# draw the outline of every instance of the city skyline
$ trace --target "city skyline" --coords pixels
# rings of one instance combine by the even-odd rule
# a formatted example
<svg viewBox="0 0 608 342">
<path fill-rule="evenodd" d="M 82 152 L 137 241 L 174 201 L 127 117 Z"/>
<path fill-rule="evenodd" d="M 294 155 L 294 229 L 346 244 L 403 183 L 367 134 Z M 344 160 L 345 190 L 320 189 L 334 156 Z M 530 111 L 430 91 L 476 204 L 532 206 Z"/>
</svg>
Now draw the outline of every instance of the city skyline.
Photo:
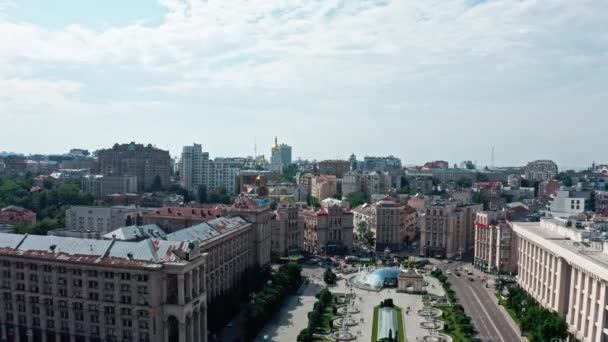
<svg viewBox="0 0 608 342">
<path fill-rule="evenodd" d="M 19 39 L 5 39 L 0 57 L 0 125 L 12 128 L 1 133 L 0 150 L 28 153 L 60 153 L 74 146 L 105 148 L 116 142 L 150 142 L 177 155 L 184 146 L 198 141 L 215 155 L 250 155 L 256 138 L 259 152 L 266 153 L 275 135 L 294 147 L 294 157 L 325 159 L 351 155 L 394 155 L 409 163 L 437 159 L 458 160 L 477 159 L 480 164 L 490 164 L 490 148 L 495 147 L 495 165 L 513 165 L 536 159 L 553 159 L 560 165 L 579 167 L 603 160 L 602 142 L 607 91 L 603 84 L 608 75 L 605 65 L 607 2 L 580 3 L 560 0 L 551 3 L 467 0 L 414 2 L 405 1 L 303 2 L 293 5 L 277 1 L 246 2 L 158 1 L 107 2 L 102 6 L 67 0 L 50 3 L 26 1 L 0 1 L 0 35 Z M 319 145 L 330 142 L 332 147 L 320 152 Z"/>
</svg>

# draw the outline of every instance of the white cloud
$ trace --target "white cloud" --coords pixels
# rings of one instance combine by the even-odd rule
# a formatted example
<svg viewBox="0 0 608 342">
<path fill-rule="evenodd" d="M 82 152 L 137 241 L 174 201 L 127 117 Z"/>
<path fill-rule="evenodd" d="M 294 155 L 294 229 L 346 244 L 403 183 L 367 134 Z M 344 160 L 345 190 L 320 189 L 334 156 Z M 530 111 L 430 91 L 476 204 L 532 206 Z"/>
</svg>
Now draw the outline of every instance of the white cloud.
<svg viewBox="0 0 608 342">
<path fill-rule="evenodd" d="M 608 49 L 608 2 L 604 0 L 495 0 L 483 1 L 457 0 L 327 1 L 305 0 L 290 2 L 279 0 L 159 0 L 168 11 L 162 23 L 156 26 L 136 24 L 91 30 L 84 22 L 57 29 L 41 27 L 23 18 L 9 18 L 5 11 L 7 2 L 0 1 L 0 114 L 27 116 L 46 115 L 57 116 L 100 115 L 105 112 L 128 113 L 130 105 L 139 110 L 146 108 L 162 113 L 175 96 L 197 97 L 223 91 L 225 104 L 234 105 L 233 93 L 250 96 L 240 112 L 247 113 L 255 99 L 301 113 L 303 108 L 326 110 L 325 115 L 372 111 L 376 106 L 391 112 L 411 113 L 465 108 L 474 112 L 477 103 L 508 104 L 532 98 L 548 100 L 575 90 L 583 94 L 598 85 L 597 78 L 608 73 L 605 66 Z M 150 82 L 133 85 L 135 99 L 112 94 L 113 82 L 122 83 L 126 77 L 151 78 Z M 98 84 L 86 76 L 98 70 L 112 70 L 115 74 Z M 100 87 L 108 100 L 93 101 Z M 193 102 L 204 108 L 207 103 Z M 62 73 L 67 67 L 74 72 Z"/>
</svg>

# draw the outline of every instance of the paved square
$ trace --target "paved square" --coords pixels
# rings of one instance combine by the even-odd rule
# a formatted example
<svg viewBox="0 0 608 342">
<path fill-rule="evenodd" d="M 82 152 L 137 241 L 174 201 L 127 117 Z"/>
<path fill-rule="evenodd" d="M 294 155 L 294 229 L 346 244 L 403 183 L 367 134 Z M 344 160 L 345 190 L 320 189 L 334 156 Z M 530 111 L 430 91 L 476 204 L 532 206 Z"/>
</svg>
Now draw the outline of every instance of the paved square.
<svg viewBox="0 0 608 342">
<path fill-rule="evenodd" d="M 395 305 L 400 306 L 403 310 L 404 325 L 406 330 L 406 337 L 408 341 L 416 341 L 416 338 L 426 335 L 427 331 L 418 326 L 424 319 L 416 314 L 417 310 L 423 309 L 422 295 L 398 293 L 393 289 L 385 289 L 379 292 L 362 290 L 352 287 L 352 291 L 356 296 L 355 302 L 360 312 L 351 316 L 360 324 L 349 328 L 349 331 L 358 335 L 355 341 L 362 341 L 367 342 L 371 341 L 373 317 L 373 310 L 383 299 L 392 298 Z M 315 296 L 325 285 L 320 276 L 322 271 L 308 269 L 303 274 L 310 277 L 311 283 L 300 296 L 291 296 L 284 305 L 274 320 L 263 329 L 256 341 L 263 341 L 262 336 L 268 335 L 270 341 L 281 342 L 295 342 L 300 331 L 306 327 L 308 323 L 307 313 L 311 311 L 316 300 Z M 429 283 L 427 292 L 438 295 L 444 295 L 443 289 L 435 278 L 425 276 L 424 280 Z M 340 277 L 336 285 L 329 288 L 332 293 L 350 293 L 351 289 L 344 278 Z M 344 276 L 350 278 L 355 274 Z M 408 306 L 411 310 L 406 314 Z"/>
</svg>

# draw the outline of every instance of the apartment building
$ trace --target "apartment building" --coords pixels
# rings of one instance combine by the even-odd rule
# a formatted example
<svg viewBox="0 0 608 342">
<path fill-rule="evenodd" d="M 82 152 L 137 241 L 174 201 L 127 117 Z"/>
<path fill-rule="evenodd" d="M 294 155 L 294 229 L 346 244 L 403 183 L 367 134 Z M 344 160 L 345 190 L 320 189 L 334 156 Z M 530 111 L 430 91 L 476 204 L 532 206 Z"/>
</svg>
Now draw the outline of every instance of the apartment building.
<svg viewBox="0 0 608 342">
<path fill-rule="evenodd" d="M 252 224 L 251 241 L 253 245 L 253 253 L 254 259 L 261 268 L 266 267 L 270 265 L 271 241 L 271 223 L 272 211 L 270 207 L 270 199 L 244 196 L 240 196 L 232 205 L 227 208 L 227 213 L 228 217 L 241 217 Z"/>
<path fill-rule="evenodd" d="M 150 209 L 139 208 L 132 206 L 118 206 L 106 207 L 84 206 L 72 206 L 66 212 L 66 228 L 72 230 L 87 230 L 98 231 L 101 233 L 107 232 L 124 226 L 139 225 L 143 224 L 143 215 Z"/>
<path fill-rule="evenodd" d="M 352 249 L 353 239 L 353 215 L 351 211 L 345 209 L 340 205 L 332 201 L 324 201 L 320 210 L 301 210 L 299 214 L 303 220 L 304 224 L 304 250 L 313 253 L 343 253 Z"/>
<path fill-rule="evenodd" d="M 153 239 L 136 242 L 109 240 L 94 240 L 59 237 L 12 234 L 0 234 L 0 332 L 2 341 L 41 341 L 45 342 L 88 341 L 94 342 L 113 341 L 166 342 L 207 341 L 206 315 L 205 258 L 198 245 L 183 241 L 167 241 L 160 239 Z"/>
<path fill-rule="evenodd" d="M 513 228 L 518 240 L 518 284 L 543 306 L 557 313 L 568 322 L 571 340 L 599 342 L 608 341 L 608 243 L 600 240 L 590 239 L 589 231 L 566 227 L 566 220 L 554 219 L 542 219 L 541 222 L 529 223 L 513 222 Z"/>
<path fill-rule="evenodd" d="M 137 177 L 137 191 L 151 190 L 157 178 L 160 179 L 160 185 L 166 188 L 169 184 L 173 169 L 173 163 L 168 151 L 159 149 L 150 145 L 137 144 L 133 143 L 127 144 L 116 144 L 110 149 L 98 150 L 98 160 L 100 173 L 106 176 L 133 176 Z"/>
<path fill-rule="evenodd" d="M 528 163 L 524 170 L 524 175 L 527 180 L 536 181 L 548 181 L 554 178 L 558 173 L 558 167 L 553 161 L 549 160 L 537 160 Z"/>
<path fill-rule="evenodd" d="M 337 186 L 338 180 L 335 176 L 331 175 L 312 176 L 311 183 L 311 196 L 321 201 L 325 199 L 334 197 L 337 193 Z"/>
<path fill-rule="evenodd" d="M 325 160 L 319 162 L 318 165 L 319 173 L 327 175 L 333 175 L 339 178 L 341 178 L 350 170 L 351 164 L 349 161 L 343 160 Z"/>
<path fill-rule="evenodd" d="M 271 223 L 271 229 L 272 233 L 271 240 L 271 248 L 272 254 L 279 257 L 286 256 L 293 253 L 299 252 L 303 250 L 304 232 L 304 224 L 302 218 L 298 215 L 299 209 L 293 205 L 282 206 L 273 213 Z"/>
<path fill-rule="evenodd" d="M 475 267 L 485 272 L 496 274 L 515 274 L 517 271 L 517 240 L 514 235 L 511 225 L 506 219 L 505 213 L 500 211 L 485 211 L 477 213 L 475 224 L 475 248 L 474 263 Z"/>
<path fill-rule="evenodd" d="M 239 217 L 230 218 L 222 217 L 165 235 L 163 239 L 169 241 L 190 241 L 200 245 L 201 252 L 207 254 L 207 269 L 206 280 L 207 298 L 210 302 L 220 295 L 236 289 L 246 271 L 253 269 L 257 261 L 254 252 L 255 247 L 252 240 L 252 224 Z"/>
<path fill-rule="evenodd" d="M 81 189 L 85 192 L 92 194 L 95 197 L 101 197 L 113 194 L 137 193 L 137 177 L 133 176 L 114 176 L 92 175 L 86 175 L 82 178 L 81 185 Z"/>
<path fill-rule="evenodd" d="M 204 186 L 208 189 L 218 189 L 222 187 L 230 194 L 236 194 L 238 190 L 237 183 L 240 167 L 239 163 L 229 158 L 216 158 L 215 160 L 209 159 L 209 152 L 203 152 L 201 144 L 194 144 L 191 146 L 184 146 L 182 151 L 181 162 L 181 183 L 183 187 L 191 191 L 196 191 L 200 186 Z"/>
<path fill-rule="evenodd" d="M 474 248 L 474 225 L 476 213 L 482 210 L 481 204 L 458 205 L 456 202 L 436 202 L 427 206 L 425 211 L 420 218 L 420 255 L 450 258 L 460 258 L 461 256 Z"/>
</svg>

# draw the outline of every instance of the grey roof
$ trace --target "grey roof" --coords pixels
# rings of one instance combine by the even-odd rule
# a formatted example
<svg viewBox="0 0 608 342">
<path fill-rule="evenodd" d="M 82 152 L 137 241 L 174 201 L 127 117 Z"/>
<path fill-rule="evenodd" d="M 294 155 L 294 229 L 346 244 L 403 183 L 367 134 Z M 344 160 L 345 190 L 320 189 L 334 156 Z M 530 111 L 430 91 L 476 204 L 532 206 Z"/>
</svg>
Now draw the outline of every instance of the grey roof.
<svg viewBox="0 0 608 342">
<path fill-rule="evenodd" d="M 171 241 L 204 241 L 214 237 L 223 233 L 225 233 L 249 224 L 247 221 L 240 217 L 227 218 L 223 217 L 204 222 L 194 226 L 180 230 L 170 234 L 167 234 L 164 238 Z"/>
<path fill-rule="evenodd" d="M 16 234 L 0 233 L 0 253 L 8 253 L 20 255 L 28 255 L 52 259 L 58 259 L 66 261 L 83 262 L 102 264 L 120 264 L 134 266 L 144 266 L 150 263 L 175 262 L 184 262 L 173 252 L 188 252 L 190 248 L 188 241 L 167 241 L 159 239 L 148 239 L 137 242 L 110 240 L 100 240 L 51 236 L 26 235 Z"/>
<path fill-rule="evenodd" d="M 118 240 L 130 241 L 131 240 L 140 240 L 148 238 L 159 238 L 165 235 L 165 231 L 155 224 L 148 224 L 150 225 L 136 226 L 136 225 L 119 228 L 106 234 L 101 237 L 104 239 L 108 239 L 110 240 L 114 238 Z"/>
<path fill-rule="evenodd" d="M 174 232 L 165 236 L 165 239 L 171 241 L 201 241 L 209 239 L 213 237 L 221 234 L 222 233 L 206 223 L 202 223 L 197 225 Z"/>
</svg>

